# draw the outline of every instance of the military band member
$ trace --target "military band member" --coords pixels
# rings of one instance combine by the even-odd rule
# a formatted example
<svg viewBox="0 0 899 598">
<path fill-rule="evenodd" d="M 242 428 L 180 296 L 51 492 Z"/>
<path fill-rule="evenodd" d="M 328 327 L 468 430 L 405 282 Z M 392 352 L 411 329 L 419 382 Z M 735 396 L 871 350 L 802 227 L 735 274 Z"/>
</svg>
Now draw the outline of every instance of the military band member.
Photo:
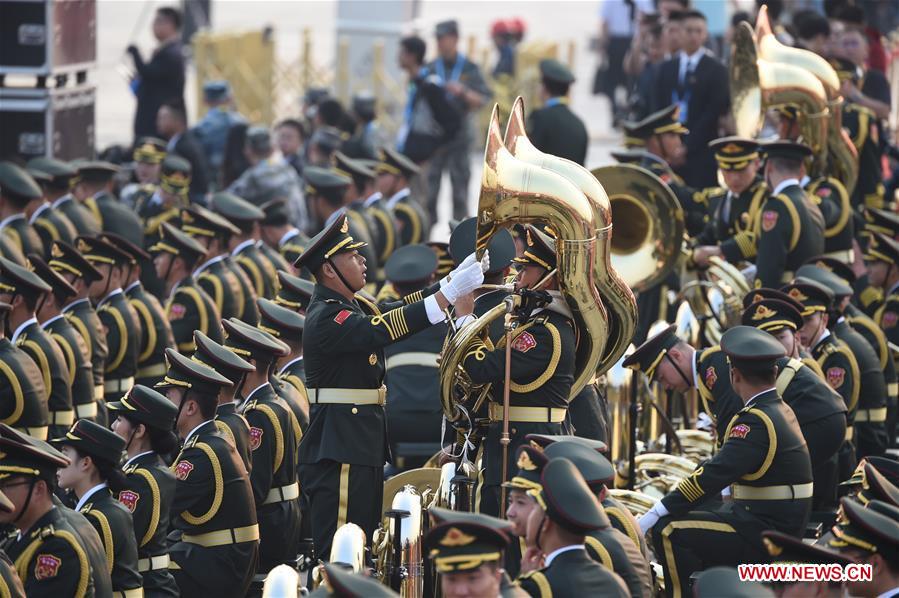
<svg viewBox="0 0 899 598">
<path fill-rule="evenodd" d="M 44 296 L 36 315 L 42 327 L 53 339 L 62 350 L 69 374 L 68 382 L 71 388 L 71 392 L 76 419 L 96 419 L 98 415 L 98 406 L 94 396 L 94 382 L 89 352 L 82 336 L 62 312 L 62 305 L 77 293 L 74 288 L 58 273 L 37 256 L 32 255 L 28 259 L 36 274 L 51 287 L 52 291 Z"/>
<path fill-rule="evenodd" d="M 136 141 L 132 154 L 134 166 L 132 182 L 125 184 L 120 193 L 121 202 L 132 209 L 141 206 L 154 195 L 161 178 L 161 164 L 166 156 L 166 142 L 155 137 L 145 136 Z"/>
<path fill-rule="evenodd" d="M 139 245 L 144 244 L 144 229 L 138 216 L 115 197 L 112 192 L 115 175 L 121 170 L 116 165 L 101 161 L 78 163 L 78 180 L 73 191 L 75 197 L 91 211 L 99 224 L 101 231 L 115 233 L 132 240 Z"/>
<path fill-rule="evenodd" d="M 411 179 L 419 174 L 420 168 L 405 155 L 389 147 L 381 149 L 380 160 L 376 168 L 377 178 L 376 186 L 383 196 L 384 207 L 392 213 L 397 228 L 396 247 L 424 242 L 428 238 L 431 224 L 427 213 L 419 201 L 411 196 L 411 190 L 409 186 Z"/>
<path fill-rule="evenodd" d="M 304 315 L 313 295 L 315 283 L 309 280 L 294 275 L 284 271 L 279 271 L 278 275 L 280 286 L 278 293 L 274 301 L 277 304 L 293 310 L 302 315 Z"/>
<path fill-rule="evenodd" d="M 835 564 L 845 567 L 854 561 L 850 558 L 832 549 L 820 545 L 808 544 L 801 539 L 790 535 L 775 531 L 764 531 L 762 535 L 762 541 L 769 555 L 767 562 L 774 564 L 782 564 L 793 565 L 801 563 L 818 564 L 824 565 Z M 844 595 L 843 584 L 841 580 L 802 580 L 793 582 L 774 583 L 775 588 L 780 591 L 780 596 L 819 596 L 823 598 L 839 598 Z"/>
<path fill-rule="evenodd" d="M 63 435 L 74 419 L 69 373 L 65 357 L 61 349 L 48 333 L 38 323 L 35 312 L 38 303 L 51 291 L 51 287 L 31 271 L 0 257 L 0 300 L 11 305 L 7 320 L 8 329 L 14 332 L 9 340 L 24 351 L 38 367 L 42 376 L 47 395 L 49 414 L 49 438 Z"/>
<path fill-rule="evenodd" d="M 263 243 L 271 249 L 276 250 L 287 263 L 288 267 L 283 270 L 292 271 L 293 264 L 302 252 L 308 240 L 307 236 L 290 222 L 290 215 L 286 200 L 282 198 L 275 198 L 260 206 L 266 216 L 262 219 L 260 231 Z"/>
<path fill-rule="evenodd" d="M 0 363 L 5 364 L 6 368 L 0 368 L 0 396 L 11 397 L 12 401 L 5 399 L 0 405 L 0 421 L 6 423 L 22 433 L 43 440 L 47 440 L 49 417 L 47 393 L 41 371 L 28 354 L 14 344 L 6 336 L 7 321 L 11 307 L 8 303 L 0 302 Z"/>
<path fill-rule="evenodd" d="M 57 475 L 60 487 L 71 491 L 78 500 L 75 510 L 83 513 L 102 539 L 112 583 L 113 593 L 127 597 L 142 597 L 142 579 L 138 569 L 138 552 L 131 512 L 114 497 L 125 481 L 125 477 L 119 465 L 119 460 L 126 443 L 124 439 L 105 427 L 88 420 L 78 420 L 64 436 L 52 440 L 51 444 L 59 448 L 69 461 L 68 465 L 59 469 Z"/>
<path fill-rule="evenodd" d="M 0 424 L 0 449 L 4 454 L 0 467 L 0 487 L 15 507 L 12 511 L 0 510 L 0 523 L 10 525 L 19 532 L 12 535 L 3 549 L 13 563 L 28 597 L 55 598 L 61 596 L 80 598 L 94 596 L 94 585 L 89 548 L 78 532 L 66 519 L 62 512 L 65 507 L 53 505 L 53 493 L 57 469 L 68 465 L 68 460 L 48 445 L 41 446 L 18 435 L 4 424 Z M 100 574 L 105 574 L 108 582 L 108 573 L 104 570 Z M 100 553 L 100 563 L 105 557 Z"/>
<path fill-rule="evenodd" d="M 44 195 L 40 187 L 27 171 L 10 162 L 0 162 L 0 232 L 23 256 L 31 253 L 43 255 L 43 245 L 40 237 L 34 227 L 29 222 L 26 208 L 30 202 L 41 199 Z"/>
<path fill-rule="evenodd" d="M 876 500 L 864 505 L 843 497 L 841 501 L 843 515 L 832 529 L 833 537 L 827 545 L 850 558 L 855 562 L 871 565 L 874 572 L 873 578 L 847 582 L 846 587 L 849 594 L 854 596 L 896 598 L 899 594 L 899 521 L 899 509 Z"/>
<path fill-rule="evenodd" d="M 2 549 L 0 549 L 0 591 L 3 595 L 12 598 L 25 598 L 24 588 L 13 563 Z M 0 490 L 0 513 L 7 515 L 14 513 L 15 509 L 15 505 Z"/>
<path fill-rule="evenodd" d="M 372 248 L 372 254 L 381 269 L 386 262 L 395 247 L 395 226 L 387 213 L 365 207 L 365 200 L 371 196 L 374 191 L 376 175 L 374 168 L 359 160 L 352 159 L 341 152 L 336 152 L 334 156 L 335 166 L 335 172 L 350 178 L 352 184 L 347 187 L 344 202 L 348 209 L 362 218 L 368 231 Z M 379 269 L 376 282 L 383 282 L 383 274 Z"/>
<path fill-rule="evenodd" d="M 528 118 L 527 128 L 528 136 L 536 148 L 543 152 L 571 160 L 583 166 L 586 158 L 588 139 L 587 130 L 582 120 L 572 112 L 569 106 L 569 90 L 575 79 L 569 68 L 557 60 L 548 58 L 540 61 L 538 65 L 541 77 L 540 95 L 544 105 L 530 114 Z"/>
<path fill-rule="evenodd" d="M 172 562 L 169 567 L 182 596 L 217 595 L 233 597 L 244 596 L 255 572 L 258 559 L 259 534 L 251 484 L 245 469 L 234 447 L 217 430 L 214 419 L 220 390 L 232 384 L 215 371 L 168 348 L 166 352 L 169 369 L 163 381 L 157 387 L 177 406 L 176 431 L 184 443 L 171 468 L 176 478 L 174 498 L 171 507 L 172 517 L 169 554 Z"/>
<path fill-rule="evenodd" d="M 295 265 L 307 268 L 316 275 L 317 284 L 306 317 L 303 345 L 311 410 L 310 423 L 300 447 L 301 482 L 309 503 L 316 554 L 329 555 L 331 539 L 337 527 L 347 522 L 356 523 L 370 536 L 381 518 L 380 507 L 384 463 L 389 459 L 383 408 L 385 393 L 383 385 L 384 365 L 382 347 L 444 320 L 443 309 L 481 284 L 483 276 L 480 264 L 473 259 L 457 271 L 439 292 L 420 301 L 376 315 L 367 315 L 354 296 L 366 283 L 365 265 L 357 250 L 360 244 L 349 236 L 346 218 L 340 218 L 315 237 Z"/>
<path fill-rule="evenodd" d="M 235 448 L 248 473 L 252 473 L 252 453 L 250 449 L 250 427 L 244 415 L 238 411 L 238 404 L 246 375 L 255 370 L 254 366 L 240 357 L 234 352 L 209 338 L 197 330 L 194 334 L 197 349 L 191 359 L 214 370 L 232 383 L 231 387 L 224 388 L 219 392 L 215 418 L 217 429 Z"/>
<path fill-rule="evenodd" d="M 43 250 L 41 257 L 48 258 L 53 241 L 60 240 L 72 244 L 78 233 L 74 226 L 66 216 L 54 208 L 48 198 L 48 190 L 53 184 L 54 176 L 37 169 L 29 168 L 28 172 L 40 186 L 43 194 L 41 198 L 36 198 L 30 202 L 26 210 L 29 215 L 28 221 L 40 237 Z"/>
<path fill-rule="evenodd" d="M 258 328 L 284 343 L 289 348 L 289 353 L 277 360 L 272 378 L 272 383 L 278 395 L 284 398 L 300 425 L 301 431 L 307 428 L 309 420 L 309 408 L 308 393 L 304 382 L 305 374 L 302 352 L 302 339 L 305 326 L 305 317 L 270 300 L 259 298 L 258 303 L 261 319 Z M 298 443 L 302 439 L 300 434 L 297 439 Z"/>
<path fill-rule="evenodd" d="M 175 494 L 175 476 L 162 459 L 175 451 L 178 442 L 173 432 L 177 409 L 168 399 L 148 387 L 138 384 L 119 400 L 107 404 L 113 431 L 124 440 L 127 459 L 122 468 L 126 477 L 123 487 L 118 490 L 117 498 L 132 514 L 134 535 L 138 546 L 137 570 L 141 574 L 145 596 L 178 596 L 178 588 L 168 568 L 169 558 L 166 539 L 171 516 L 170 509 Z"/>
<path fill-rule="evenodd" d="M 189 204 L 188 195 L 191 180 L 192 170 L 190 162 L 178 155 L 169 155 L 164 158 L 161 165 L 161 179 L 153 194 L 137 204 L 134 208 L 143 224 L 146 237 L 145 244 L 150 245 L 157 241 L 161 235 L 160 228 L 163 223 L 167 222 L 175 224 L 182 209 Z"/>
<path fill-rule="evenodd" d="M 873 308 L 873 319 L 883 330 L 889 342 L 895 345 L 899 345 L 899 242 L 882 234 L 875 233 L 872 237 L 865 258 L 868 269 L 868 279 L 871 285 L 881 291 L 881 299 L 870 305 L 869 309 Z"/>
<path fill-rule="evenodd" d="M 775 387 L 776 361 L 784 355 L 784 347 L 767 333 L 743 325 L 725 331 L 720 347 L 730 360 L 730 377 L 734 390 L 746 405 L 730 422 L 721 449 L 668 494 L 640 519 L 641 530 L 653 529 L 653 543 L 665 570 L 667 594 L 677 596 L 689 594 L 690 574 L 711 566 L 763 561 L 765 553 L 757 536 L 767 528 L 798 536 L 807 521 L 813 489 L 811 465 L 807 448 L 794 414 L 780 398 Z M 733 499 L 712 510 L 696 509 L 706 498 L 715 496 L 731 484 Z"/>
<path fill-rule="evenodd" d="M 197 283 L 192 274 L 196 266 L 205 254 L 205 249 L 195 240 L 167 223 L 162 225 L 162 239 L 148 249 L 154 256 L 154 264 L 158 275 L 165 284 L 165 313 L 171 325 L 177 350 L 189 356 L 195 349 L 193 334 L 195 330 L 199 330 L 217 342 L 221 341 L 223 337 L 220 325 L 220 317 L 213 301 Z"/>
<path fill-rule="evenodd" d="M 378 160 L 360 159 L 356 161 L 375 175 L 371 179 L 366 179 L 364 190 L 360 190 L 360 197 L 363 198 L 362 204 L 363 208 L 369 215 L 369 222 L 373 222 L 372 236 L 376 245 L 375 250 L 380 264 L 384 264 L 391 254 L 398 246 L 398 237 L 397 224 L 390 211 L 386 206 L 386 199 L 379 189 Z"/>
<path fill-rule="evenodd" d="M 51 203 L 54 210 L 66 218 L 74 227 L 76 235 L 94 236 L 100 232 L 99 224 L 89 210 L 74 198 L 71 191 L 77 178 L 77 170 L 67 163 L 53 158 L 37 157 L 28 161 L 27 165 L 29 169 L 36 169 L 49 174 L 52 178 L 50 183 L 44 186 L 44 190 L 47 200 Z M 44 249 L 49 250 L 49 243 Z M 66 242 L 71 244 L 71 240 Z"/>
<path fill-rule="evenodd" d="M 295 561 L 300 538 L 299 486 L 297 482 L 296 449 L 298 445 L 299 426 L 288 404 L 277 395 L 269 379 L 270 374 L 278 357 L 286 355 L 289 350 L 283 343 L 263 332 L 233 319 L 222 322 L 227 335 L 225 346 L 254 366 L 254 370 L 245 374 L 242 390 L 244 399 L 239 408 L 249 424 L 249 445 L 252 455 L 253 467 L 250 475 L 260 532 L 259 563 L 256 570 L 263 574 L 278 565 Z"/>
</svg>

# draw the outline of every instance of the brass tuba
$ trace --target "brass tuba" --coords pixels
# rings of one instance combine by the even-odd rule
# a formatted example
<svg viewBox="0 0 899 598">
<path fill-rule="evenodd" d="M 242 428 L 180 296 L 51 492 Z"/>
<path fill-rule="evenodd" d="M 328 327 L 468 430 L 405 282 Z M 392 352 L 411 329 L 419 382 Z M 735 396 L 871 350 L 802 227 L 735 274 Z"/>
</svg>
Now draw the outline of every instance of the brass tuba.
<svg viewBox="0 0 899 598">
<path fill-rule="evenodd" d="M 346 523 L 338 527 L 333 537 L 328 562 L 340 564 L 347 567 L 355 573 L 360 573 L 366 570 L 366 536 L 362 528 L 353 523 Z M 324 580 L 325 570 L 323 565 L 317 565 L 312 571 L 312 589 L 317 588 Z"/>
<path fill-rule="evenodd" d="M 424 591 L 424 567 L 422 549 L 424 510 L 423 498 L 415 486 L 407 485 L 393 496 L 391 507 L 385 514 L 385 520 L 382 525 L 375 533 L 373 540 L 373 548 L 377 556 L 376 567 L 383 584 L 388 586 L 405 598 L 420 598 Z"/>
<path fill-rule="evenodd" d="M 598 257 L 593 263 L 593 277 L 602 300 L 608 308 L 609 335 L 598 370 L 605 371 L 621 357 L 633 336 L 637 316 L 635 299 L 631 287 L 616 270 L 614 261 L 608 258 L 615 248 L 616 235 L 613 235 L 612 226 L 614 208 L 604 188 L 606 182 L 582 166 L 570 160 L 542 152 L 533 145 L 526 134 L 523 99 L 519 96 L 513 105 L 504 137 L 504 145 L 514 157 L 528 163 L 556 172 L 576 185 L 585 196 L 592 210 Z"/>
</svg>

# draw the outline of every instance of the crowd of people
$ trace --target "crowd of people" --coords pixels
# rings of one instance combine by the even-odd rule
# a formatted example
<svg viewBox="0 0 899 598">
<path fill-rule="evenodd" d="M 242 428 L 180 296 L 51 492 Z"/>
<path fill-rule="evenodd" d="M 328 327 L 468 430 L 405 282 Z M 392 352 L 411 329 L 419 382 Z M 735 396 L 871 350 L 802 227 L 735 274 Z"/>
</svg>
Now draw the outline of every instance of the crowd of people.
<svg viewBox="0 0 899 598">
<path fill-rule="evenodd" d="M 228 81 L 208 81 L 202 89 L 207 113 L 191 127 L 184 104 L 179 11 L 159 8 L 152 28 L 160 45 L 147 62 L 134 48 L 135 141 L 121 160 L 7 157 L 0 166 L 0 596 L 240 596 L 260 594 L 266 576 L 282 564 L 297 571 L 328 559 L 349 523 L 364 534 L 374 562 L 386 478 L 442 457 L 474 485 L 469 512 L 430 507 L 422 543 L 445 596 L 658 595 L 768 595 L 769 588 L 738 579 L 736 566 L 747 563 L 821 563 L 870 566 L 870 579 L 784 580 L 771 586 L 776 595 L 899 597 L 899 468 L 895 457 L 898 380 L 893 350 L 899 343 L 899 218 L 887 171 L 889 92 L 862 9 L 850 2 L 825 2 L 828 12 L 779 13 L 770 1 L 771 35 L 825 59 L 840 80 L 842 123 L 855 170 L 810 141 L 805 103 L 768 106 L 768 139 L 732 136 L 726 66 L 707 49 L 706 17 L 681 0 L 633 1 L 630 18 L 639 36 L 609 18 L 610 47 L 634 82 L 631 117 L 621 121 L 625 147 L 611 155 L 676 199 L 689 243 L 683 265 L 636 294 L 635 348 L 620 364 L 696 406 L 714 453 L 640 513 L 615 488 L 634 484 L 609 452 L 614 427 L 601 378 L 575 389 L 585 331 L 567 296 L 568 241 L 547 223 L 521 223 L 483 238 L 483 220 L 468 215 L 473 113 L 492 98 L 478 66 L 458 51 L 458 23 L 443 21 L 435 29 L 438 58 L 426 64 L 426 42 L 415 35 L 401 39 L 398 61 L 409 80 L 403 125 L 394 141 L 383 138 L 373 97 L 360 93 L 345 107 L 325 89 L 308 89 L 299 114 L 270 126 L 248 123 L 236 110 Z M 539 152 L 584 166 L 588 142 L 586 125 L 567 105 L 574 74 L 557 60 L 539 62 L 542 106 L 527 115 L 527 136 Z M 717 338 L 696 338 L 680 327 L 681 285 L 729 263 L 745 284 L 741 318 Z M 447 336 L 508 304 L 510 328 L 498 317 L 467 345 L 458 365 L 470 385 L 492 387 L 463 438 L 445 420 L 438 371 Z M 315 595 L 390 596 L 395 581 L 423 575 L 419 563 L 375 579 L 326 562 L 316 575 L 324 578 Z M 448 238 L 434 227 L 442 171 L 450 170 L 453 219 Z M 492 31 L 499 41 L 512 44 L 524 29 L 511 21 Z M 695 315 L 724 324 L 722 312 Z"/>
</svg>

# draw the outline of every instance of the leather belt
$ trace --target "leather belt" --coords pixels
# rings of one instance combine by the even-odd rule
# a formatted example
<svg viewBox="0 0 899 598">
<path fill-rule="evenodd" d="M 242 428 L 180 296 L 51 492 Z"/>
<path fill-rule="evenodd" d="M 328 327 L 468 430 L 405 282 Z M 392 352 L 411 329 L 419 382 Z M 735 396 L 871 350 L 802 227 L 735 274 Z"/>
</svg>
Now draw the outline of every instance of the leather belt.
<svg viewBox="0 0 899 598">
<path fill-rule="evenodd" d="M 40 440 L 46 441 L 48 436 L 49 428 L 48 426 L 34 427 L 24 427 L 14 426 L 14 429 L 29 436 L 36 438 Z"/>
<path fill-rule="evenodd" d="M 92 402 L 73 406 L 74 407 L 75 414 L 78 419 L 87 418 L 95 418 L 98 414 L 98 406 L 96 402 Z"/>
<path fill-rule="evenodd" d="M 518 422 L 537 423 L 559 423 L 565 420 L 567 409 L 563 408 L 537 407 L 510 406 L 509 415 L 510 421 Z M 489 404 L 489 417 L 492 422 L 502 421 L 503 417 L 503 405 L 491 402 Z"/>
<path fill-rule="evenodd" d="M 285 486 L 271 488 L 262 504 L 264 505 L 287 501 L 295 499 L 299 497 L 299 484 L 296 482 Z"/>
<path fill-rule="evenodd" d="M 874 423 L 885 422 L 887 417 L 887 407 L 881 407 L 881 408 L 857 410 L 854 416 L 854 423 L 863 423 L 867 422 Z"/>
<path fill-rule="evenodd" d="M 94 395 L 93 395 L 95 400 L 102 400 L 104 397 L 104 384 L 94 385 Z"/>
<path fill-rule="evenodd" d="M 385 369 L 389 370 L 396 367 L 407 366 L 415 366 L 435 368 L 438 367 L 438 362 L 439 354 L 427 352 L 406 352 L 393 355 L 387 358 Z"/>
<path fill-rule="evenodd" d="M 167 370 L 166 364 L 164 362 L 146 366 L 139 367 L 135 375 L 135 378 L 148 378 L 152 377 L 163 376 L 166 374 Z"/>
<path fill-rule="evenodd" d="M 837 260 L 848 265 L 854 263 L 854 253 L 853 249 L 848 249 L 844 250 L 829 252 L 822 255 L 825 257 L 829 257 Z"/>
<path fill-rule="evenodd" d="M 376 404 L 384 406 L 386 399 L 386 386 L 382 386 L 377 389 L 320 388 L 311 388 L 307 389 L 310 404 L 336 404 L 359 405 Z"/>
<path fill-rule="evenodd" d="M 257 523 L 250 526 L 209 532 L 202 534 L 195 535 L 183 534 L 181 540 L 185 542 L 194 544 L 209 548 L 214 547 L 223 546 L 259 540 L 259 528 Z"/>
<path fill-rule="evenodd" d="M 887 390 L 888 396 L 897 396 L 899 393 L 899 383 L 894 382 L 887 385 Z"/>
<path fill-rule="evenodd" d="M 844 441 L 850 441 L 853 439 L 854 435 L 854 429 L 852 425 L 851 424 L 847 426 L 844 438 Z"/>
<path fill-rule="evenodd" d="M 154 556 L 147 558 L 142 558 L 138 559 L 138 571 L 141 573 L 158 570 L 168 569 L 170 558 L 168 554 L 161 554 L 163 555 Z"/>
<path fill-rule="evenodd" d="M 48 421 L 50 425 L 58 425 L 71 426 L 75 420 L 75 412 L 74 408 L 69 410 L 50 411 Z"/>
<path fill-rule="evenodd" d="M 809 483 L 794 485 L 781 485 L 762 487 L 756 487 L 739 484 L 733 484 L 733 496 L 734 500 L 788 500 L 809 498 L 813 496 L 814 483 L 810 482 Z"/>
<path fill-rule="evenodd" d="M 134 377 L 126 377 L 128 378 L 113 379 L 104 381 L 104 393 L 123 392 L 128 392 L 134 384 Z"/>
</svg>

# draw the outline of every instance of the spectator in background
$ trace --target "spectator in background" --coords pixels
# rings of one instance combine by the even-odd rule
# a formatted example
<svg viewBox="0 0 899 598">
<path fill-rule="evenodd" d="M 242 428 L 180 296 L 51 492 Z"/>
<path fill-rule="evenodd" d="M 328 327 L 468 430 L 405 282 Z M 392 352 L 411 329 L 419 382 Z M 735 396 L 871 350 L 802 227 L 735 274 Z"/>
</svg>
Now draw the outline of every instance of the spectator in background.
<svg viewBox="0 0 899 598">
<path fill-rule="evenodd" d="M 270 132 L 265 126 L 252 126 L 247 129 L 244 153 L 251 166 L 226 190 L 257 206 L 261 206 L 273 197 L 284 198 L 287 202 L 291 223 L 301 230 L 305 230 L 308 224 L 307 210 L 302 194 L 299 177 L 292 167 L 275 155 Z"/>
<path fill-rule="evenodd" d="M 278 123 L 275 128 L 275 142 L 285 162 L 291 166 L 301 178 L 304 164 L 304 130 L 301 122 L 295 119 L 285 119 Z"/>
<path fill-rule="evenodd" d="M 783 0 L 756 0 L 756 15 L 763 5 L 767 8 L 768 18 L 773 32 L 778 41 L 789 46 L 793 46 L 795 41 L 790 32 L 785 28 L 781 22 L 781 18 L 784 8 L 784 4 Z"/>
<path fill-rule="evenodd" d="M 497 62 L 493 70 L 492 76 L 496 79 L 503 75 L 514 76 L 515 72 L 515 40 L 510 28 L 510 23 L 502 18 L 494 22 L 491 27 L 491 37 L 498 55 Z"/>
<path fill-rule="evenodd" d="M 182 100 L 164 102 L 160 107 L 157 116 L 157 127 L 162 138 L 167 140 L 166 152 L 180 155 L 191 164 L 192 175 L 189 192 L 191 202 L 206 205 L 205 197 L 209 190 L 209 175 L 207 161 L 202 147 L 194 134 L 188 129 L 186 111 Z"/>
<path fill-rule="evenodd" d="M 180 38 L 180 32 L 182 20 L 181 12 L 173 7 L 160 7 L 156 12 L 152 27 L 154 36 L 158 43 L 148 63 L 144 61 L 138 48 L 133 45 L 128 46 L 127 51 L 132 57 L 137 72 L 131 86 L 137 98 L 137 108 L 134 121 L 134 137 L 152 136 L 157 137 L 162 134 L 157 128 L 157 115 L 160 107 L 165 101 L 178 100 L 183 104 L 183 94 L 185 82 L 185 66 Z"/>
<path fill-rule="evenodd" d="M 881 34 L 877 27 L 870 26 L 871 19 L 866 19 L 865 8 L 859 4 L 844 2 L 833 8 L 833 19 L 837 20 L 847 29 L 854 28 L 860 30 L 867 39 L 867 56 L 865 64 L 866 69 L 879 71 L 885 74 L 888 61 L 887 53 L 881 41 Z M 876 3 L 870 2 L 865 5 L 871 8 L 875 14 L 879 14 L 883 8 Z M 882 27 L 884 31 L 890 31 L 889 23 L 873 21 Z M 891 6 L 895 3 L 883 2 L 884 6 Z"/>
<path fill-rule="evenodd" d="M 244 152 L 244 148 L 248 126 L 246 123 L 240 123 L 231 128 L 226 139 L 223 164 L 221 176 L 221 183 L 220 188 L 227 188 L 249 167 L 249 163 L 246 158 Z"/>
<path fill-rule="evenodd" d="M 675 12 L 683 12 L 690 8 L 690 0 L 657 0 L 656 3 L 658 12 L 662 20 L 665 21 L 669 20 L 672 13 Z"/>
<path fill-rule="evenodd" d="M 376 99 L 370 91 L 363 91 L 356 94 L 352 98 L 350 115 L 353 120 L 353 131 L 351 137 L 342 146 L 342 151 L 350 158 L 377 159 L 377 150 L 383 143 L 376 121 L 377 114 L 376 105 Z"/>
<path fill-rule="evenodd" d="M 651 0 L 604 0 L 601 5 L 600 14 L 600 27 L 599 40 L 603 63 L 597 71 L 594 83 L 594 94 L 606 95 L 610 102 L 614 127 L 625 117 L 619 107 L 616 95 L 619 87 L 626 87 L 627 83 L 623 66 L 624 58 L 630 47 L 632 38 L 635 33 L 635 24 L 639 22 L 639 13 L 651 13 L 653 9 Z"/>
<path fill-rule="evenodd" d="M 646 28 L 644 33 L 640 34 L 640 48 L 634 48 L 634 53 L 641 53 L 640 70 L 635 70 L 632 76 L 636 78 L 629 102 L 630 106 L 630 115 L 629 120 L 636 122 L 649 115 L 653 99 L 654 89 L 658 74 L 665 57 L 663 26 L 657 19 L 653 24 Z"/>
<path fill-rule="evenodd" d="M 663 19 L 663 46 L 666 53 L 666 58 L 676 57 L 683 47 L 684 29 L 683 18 L 686 13 L 682 11 L 671 11 L 667 17 Z"/>
<path fill-rule="evenodd" d="M 869 50 L 869 41 L 863 30 L 854 26 L 847 26 L 845 30 L 840 36 L 836 54 L 850 61 L 861 70 L 861 90 L 850 81 L 844 81 L 841 90 L 842 94 L 851 101 L 871 110 L 880 120 L 889 118 L 891 96 L 889 83 L 882 71 L 865 68 Z"/>
<path fill-rule="evenodd" d="M 700 11 L 690 11 L 684 15 L 684 41 L 682 51 L 661 65 L 657 82 L 653 112 L 675 103 L 679 108 L 678 120 L 690 131 L 686 136 L 687 161 L 679 172 L 688 186 L 696 188 L 717 186 L 717 168 L 713 153 L 707 145 L 710 141 L 719 137 L 719 120 L 729 109 L 728 73 L 726 67 L 703 47 L 708 35 L 705 16 Z"/>
<path fill-rule="evenodd" d="M 792 18 L 792 22 L 798 47 L 809 50 L 825 57 L 831 54 L 831 29 L 830 24 L 826 17 L 814 10 L 803 10 L 795 13 Z"/>
<path fill-rule="evenodd" d="M 202 146 L 205 153 L 213 181 L 218 182 L 224 158 L 225 145 L 229 131 L 236 124 L 245 122 L 245 118 L 235 110 L 230 84 L 226 81 L 207 81 L 203 87 L 203 101 L 207 108 L 207 112 L 192 130 Z"/>
<path fill-rule="evenodd" d="M 567 67 L 555 59 L 543 59 L 539 64 L 541 79 L 540 96 L 544 106 L 529 115 L 527 125 L 528 136 L 536 148 L 543 152 L 571 160 L 581 165 L 585 163 L 588 140 L 587 130 L 582 120 L 570 110 L 568 103 L 570 86 L 576 79 Z"/>
<path fill-rule="evenodd" d="M 326 168 L 331 167 L 333 153 L 339 150 L 344 140 L 342 132 L 337 128 L 329 126 L 320 126 L 315 131 L 310 138 L 307 151 L 307 165 L 316 166 Z"/>
</svg>

